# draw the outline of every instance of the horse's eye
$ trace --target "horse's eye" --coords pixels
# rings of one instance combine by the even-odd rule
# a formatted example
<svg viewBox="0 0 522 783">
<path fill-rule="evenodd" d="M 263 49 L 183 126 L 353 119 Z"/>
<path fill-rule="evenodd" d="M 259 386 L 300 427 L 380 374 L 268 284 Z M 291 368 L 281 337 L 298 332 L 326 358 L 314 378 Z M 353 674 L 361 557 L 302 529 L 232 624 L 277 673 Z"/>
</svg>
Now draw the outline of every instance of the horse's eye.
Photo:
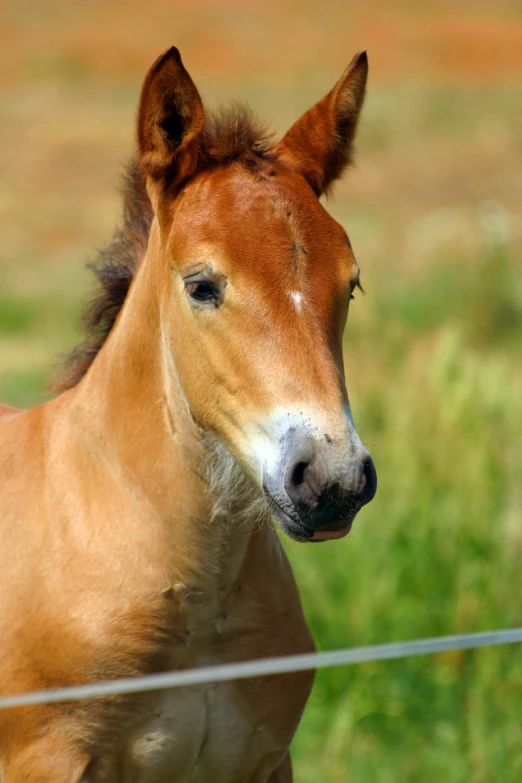
<svg viewBox="0 0 522 783">
<path fill-rule="evenodd" d="M 218 284 L 209 280 L 194 280 L 186 282 L 186 290 L 193 303 L 204 306 L 216 307 L 220 304 L 221 296 L 221 291 Z"/>
</svg>

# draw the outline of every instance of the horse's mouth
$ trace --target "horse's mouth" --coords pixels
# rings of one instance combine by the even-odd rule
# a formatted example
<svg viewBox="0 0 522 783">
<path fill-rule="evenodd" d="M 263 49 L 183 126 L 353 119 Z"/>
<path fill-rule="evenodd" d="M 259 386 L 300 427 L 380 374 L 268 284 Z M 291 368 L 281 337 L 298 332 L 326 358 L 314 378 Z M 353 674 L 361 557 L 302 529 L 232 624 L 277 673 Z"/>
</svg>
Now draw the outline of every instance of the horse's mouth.
<svg viewBox="0 0 522 783">
<path fill-rule="evenodd" d="M 338 529 L 323 529 L 314 531 L 313 538 L 310 540 L 313 542 L 318 542 L 343 538 L 351 531 L 352 527 L 352 520 L 345 527 Z"/>
<path fill-rule="evenodd" d="M 310 542 L 314 543 L 343 538 L 349 533 L 352 527 L 353 518 L 348 521 L 343 521 L 343 527 L 322 528 L 315 530 L 294 519 L 283 509 L 265 487 L 264 492 L 269 506 L 272 513 L 283 532 L 294 540 L 301 542 Z"/>
</svg>

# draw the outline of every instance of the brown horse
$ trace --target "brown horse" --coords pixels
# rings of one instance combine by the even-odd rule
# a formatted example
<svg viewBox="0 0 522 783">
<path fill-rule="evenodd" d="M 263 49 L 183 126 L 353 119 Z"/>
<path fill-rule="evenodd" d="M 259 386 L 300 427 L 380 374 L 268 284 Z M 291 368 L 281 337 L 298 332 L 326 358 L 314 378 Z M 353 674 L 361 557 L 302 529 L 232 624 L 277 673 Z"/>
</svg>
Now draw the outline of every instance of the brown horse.
<svg viewBox="0 0 522 783">
<path fill-rule="evenodd" d="M 303 652 L 313 649 L 294 580 L 272 522 L 297 541 L 320 541 L 346 535 L 358 510 L 375 495 L 376 472 L 354 429 L 344 380 L 342 334 L 359 273 L 346 232 L 328 214 L 318 200 L 348 164 L 367 80 L 367 56 L 357 55 L 330 93 L 302 117 L 275 146 L 247 111 L 238 109 L 209 116 L 174 47 L 158 58 L 145 79 L 138 114 L 138 154 L 127 175 L 123 226 L 97 268 L 102 287 L 88 314 L 90 336 L 72 355 L 57 398 L 24 412 L 4 407 L 0 417 L 0 692 L 12 693 L 195 666 Z M 311 688 L 312 674 L 301 673 L 185 689 L 6 710 L 0 713 L 0 776 L 3 783 L 130 783 L 287 783 L 293 779 L 288 749 Z"/>
</svg>

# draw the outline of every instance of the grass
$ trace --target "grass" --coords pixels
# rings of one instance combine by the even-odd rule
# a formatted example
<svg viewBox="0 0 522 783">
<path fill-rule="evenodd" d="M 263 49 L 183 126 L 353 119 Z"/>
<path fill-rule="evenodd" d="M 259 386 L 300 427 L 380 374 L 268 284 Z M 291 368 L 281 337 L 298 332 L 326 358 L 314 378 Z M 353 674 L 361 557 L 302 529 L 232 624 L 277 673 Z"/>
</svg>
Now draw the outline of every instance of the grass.
<svg viewBox="0 0 522 783">
<path fill-rule="evenodd" d="M 520 521 L 522 466 L 519 449 L 522 426 L 521 366 L 512 354 L 503 357 L 468 347 L 459 326 L 443 326 L 422 355 L 408 353 L 387 380 L 386 393 L 375 387 L 363 431 L 374 450 L 381 485 L 374 504 L 364 511 L 350 539 L 320 552 L 291 549 L 292 561 L 303 590 L 308 617 L 322 649 L 520 625 L 522 527 Z M 372 664 L 320 674 L 296 746 L 300 781 L 436 781 L 443 773 L 447 781 L 519 781 L 522 773 L 519 710 L 522 688 L 522 659 L 518 647 Z"/>
<path fill-rule="evenodd" d="M 211 96 L 249 96 L 261 113 L 287 122 L 329 86 L 337 60 L 360 47 L 362 30 L 373 62 L 371 88 L 360 133 L 359 166 L 329 201 L 331 212 L 346 225 L 362 270 L 367 297 L 357 294 L 345 339 L 348 386 L 359 432 L 376 460 L 380 490 L 347 539 L 315 548 L 286 543 L 299 583 L 307 616 L 320 650 L 521 625 L 522 569 L 522 277 L 520 271 L 522 239 L 516 218 L 522 211 L 521 81 L 514 77 L 514 56 L 505 60 L 486 50 L 490 33 L 480 39 L 480 78 L 469 81 L 477 24 L 463 3 L 433 6 L 436 40 L 428 47 L 430 2 L 414 17 L 411 3 L 381 4 L 392 22 L 385 42 L 370 12 L 360 8 L 348 43 L 323 45 L 351 24 L 348 6 L 327 18 L 322 4 L 307 3 L 313 25 L 288 2 L 278 10 L 253 18 L 227 0 L 221 10 L 211 7 L 214 40 L 231 43 L 205 56 L 206 33 L 196 36 L 199 19 L 187 6 L 179 22 L 183 46 L 203 88 L 208 79 Z M 58 0 L 49 0 L 36 18 L 29 2 L 11 8 L 9 46 L 0 63 L 13 74 L 0 109 L 0 232 L 0 400 L 27 406 L 41 399 L 56 356 L 77 339 L 77 318 L 88 283 L 82 264 L 108 237 L 118 209 L 113 182 L 130 146 L 133 111 L 142 72 L 165 42 L 157 40 L 149 17 L 143 51 L 138 45 L 143 20 L 138 4 L 113 2 L 110 12 L 126 25 L 113 24 L 115 40 L 97 39 L 109 10 L 97 0 L 80 17 Z M 354 666 L 320 673 L 293 746 L 296 783 L 451 783 L 518 783 L 522 778 L 520 706 L 522 699 L 522 653 L 519 646 Z M 520 10 L 506 0 L 493 20 L 514 35 L 520 28 Z M 255 19 L 270 32 L 271 50 L 261 46 Z M 299 47 L 285 50 L 284 31 L 289 23 Z M 51 29 L 53 46 L 38 46 L 44 25 Z M 171 4 L 153 0 L 165 26 Z M 237 47 L 240 27 L 256 55 Z M 440 36 L 445 20 L 453 31 L 451 40 Z M 318 50 L 327 64 L 318 68 Z M 481 13 L 494 13 L 486 3 Z"/>
<path fill-rule="evenodd" d="M 321 650 L 521 625 L 522 483 L 522 297 L 515 253 L 503 236 L 494 235 L 479 255 L 466 260 L 437 256 L 406 283 L 389 285 L 376 280 L 369 312 L 356 317 L 345 338 L 349 372 L 357 381 L 352 399 L 360 433 L 375 455 L 380 485 L 376 500 L 364 510 L 350 537 L 334 547 L 325 546 L 319 551 L 288 546 L 303 593 L 307 613 Z M 295 741 L 298 782 L 306 783 L 319 780 L 391 783 L 445 780 L 449 783 L 480 781 L 514 783 L 522 778 L 519 707 L 522 696 L 522 658 L 519 646 L 370 664 L 319 673 L 306 716 Z"/>
</svg>

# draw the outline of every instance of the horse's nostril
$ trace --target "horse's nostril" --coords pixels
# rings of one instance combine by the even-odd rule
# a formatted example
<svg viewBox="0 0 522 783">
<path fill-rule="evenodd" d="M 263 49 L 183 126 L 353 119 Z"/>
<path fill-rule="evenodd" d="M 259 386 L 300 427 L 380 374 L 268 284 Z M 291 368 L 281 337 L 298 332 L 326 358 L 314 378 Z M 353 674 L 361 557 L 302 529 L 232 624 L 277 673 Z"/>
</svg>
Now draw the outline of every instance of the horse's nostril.
<svg viewBox="0 0 522 783">
<path fill-rule="evenodd" d="M 368 455 L 363 462 L 363 480 L 362 489 L 360 495 L 360 501 L 362 505 L 366 504 L 372 500 L 376 492 L 377 486 L 377 476 L 375 467 L 372 459 L 370 455 Z"/>
<path fill-rule="evenodd" d="M 301 504 L 308 505 L 313 504 L 317 488 L 318 479 L 315 475 L 317 468 L 315 464 L 313 449 L 306 443 L 306 447 L 301 448 L 297 454 L 294 454 L 293 458 L 288 466 L 286 473 L 285 488 L 288 495 L 294 504 Z"/>
<path fill-rule="evenodd" d="M 308 463 L 301 461 L 296 464 L 292 471 L 290 480 L 293 485 L 297 487 L 303 483 L 305 479 L 305 472 L 308 466 Z"/>
</svg>

